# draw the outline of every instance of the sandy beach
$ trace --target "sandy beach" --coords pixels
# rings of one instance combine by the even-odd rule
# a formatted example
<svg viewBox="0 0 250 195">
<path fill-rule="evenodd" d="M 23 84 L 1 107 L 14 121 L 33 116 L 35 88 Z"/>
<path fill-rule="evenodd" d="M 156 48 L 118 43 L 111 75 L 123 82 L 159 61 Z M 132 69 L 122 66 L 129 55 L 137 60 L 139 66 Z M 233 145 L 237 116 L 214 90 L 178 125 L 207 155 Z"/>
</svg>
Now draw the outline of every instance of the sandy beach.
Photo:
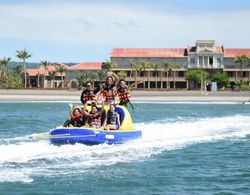
<svg viewBox="0 0 250 195">
<path fill-rule="evenodd" d="M 249 101 L 250 97 L 250 92 L 207 92 L 207 94 L 202 94 L 201 91 L 132 91 L 132 101 L 155 101 L 162 102 L 160 101 L 178 102 L 187 101 L 187 102 L 191 101 L 212 102 L 240 102 Z M 57 90 L 34 90 L 30 89 L 26 90 L 8 90 L 0 89 L 0 101 L 79 101 L 81 93 L 81 91 Z"/>
</svg>

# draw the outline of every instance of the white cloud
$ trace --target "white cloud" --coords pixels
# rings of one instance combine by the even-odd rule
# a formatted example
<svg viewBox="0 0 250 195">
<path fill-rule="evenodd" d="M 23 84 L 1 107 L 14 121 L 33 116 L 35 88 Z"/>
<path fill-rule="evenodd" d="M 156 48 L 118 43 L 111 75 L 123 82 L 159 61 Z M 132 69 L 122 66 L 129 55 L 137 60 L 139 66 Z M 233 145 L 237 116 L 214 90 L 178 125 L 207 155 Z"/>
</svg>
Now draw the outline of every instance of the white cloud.
<svg viewBox="0 0 250 195">
<path fill-rule="evenodd" d="M 234 47 L 250 47 L 250 40 L 248 37 L 250 33 L 250 26 L 247 25 L 250 14 L 250 10 L 224 10 L 220 12 L 219 10 L 202 12 L 195 10 L 189 10 L 174 8 L 167 4 L 160 4 L 140 5 L 120 3 L 121 4 L 111 3 L 107 4 L 101 3 L 59 3 L 60 1 L 56 3 L 52 3 L 16 5 L 0 5 L 0 38 L 4 39 L 8 38 L 13 39 L 38 40 L 48 42 L 58 42 L 72 44 L 77 43 L 85 45 L 95 44 L 104 45 L 109 45 L 113 47 L 184 47 L 188 44 L 194 44 L 195 39 L 214 39 L 221 44 L 225 44 Z"/>
</svg>

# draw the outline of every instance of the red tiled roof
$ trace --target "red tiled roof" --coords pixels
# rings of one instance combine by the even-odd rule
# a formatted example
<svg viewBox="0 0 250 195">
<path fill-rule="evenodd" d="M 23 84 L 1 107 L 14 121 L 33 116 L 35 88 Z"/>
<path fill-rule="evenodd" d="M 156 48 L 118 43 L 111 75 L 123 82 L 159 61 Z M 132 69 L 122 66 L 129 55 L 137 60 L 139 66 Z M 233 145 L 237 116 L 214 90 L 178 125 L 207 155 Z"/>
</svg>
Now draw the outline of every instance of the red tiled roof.
<svg viewBox="0 0 250 195">
<path fill-rule="evenodd" d="M 62 66 L 67 69 L 69 68 L 69 66 L 63 63 L 58 63 L 59 66 Z"/>
<path fill-rule="evenodd" d="M 173 49 L 168 48 L 164 48 L 160 49 L 156 48 L 114 48 L 112 51 L 111 57 L 184 57 L 185 53 L 185 48 L 171 48 Z"/>
<path fill-rule="evenodd" d="M 222 46 L 217 46 L 219 47 L 215 47 L 215 52 L 219 53 L 223 53 L 223 49 Z M 196 46 L 191 46 L 193 47 L 188 47 L 188 51 L 191 52 L 196 52 Z"/>
<path fill-rule="evenodd" d="M 102 68 L 102 62 L 83 62 L 78 64 L 77 64 L 73 66 L 71 66 L 67 69 L 70 70 L 101 70 Z"/>
<path fill-rule="evenodd" d="M 56 69 L 56 66 L 52 65 L 48 65 L 50 66 L 47 66 L 46 70 L 47 68 L 47 71 L 52 71 Z M 58 66 L 62 66 L 67 69 L 70 67 L 62 63 L 58 63 Z"/>
<path fill-rule="evenodd" d="M 224 57 L 233 57 L 245 55 L 249 57 L 250 57 L 250 48 L 243 48 L 245 49 L 239 48 L 225 48 L 224 51 Z"/>
<path fill-rule="evenodd" d="M 39 71 L 39 69 L 28 69 L 26 70 L 27 74 L 29 74 L 30 76 L 34 76 L 40 74 Z"/>
<path fill-rule="evenodd" d="M 26 70 L 27 72 L 30 76 L 34 76 L 40 74 L 44 74 L 45 71 L 44 66 L 41 66 L 37 69 L 28 69 Z M 55 66 L 51 65 L 49 66 L 47 66 L 46 69 L 46 74 L 47 76 L 49 71 L 53 71 L 57 68 Z M 60 66 L 62 66 L 67 69 L 70 67 L 62 63 L 57 64 Z M 59 73 L 55 74 L 58 75 L 59 75 Z M 65 73 L 62 74 L 65 75 Z"/>
<path fill-rule="evenodd" d="M 221 46 L 217 47 L 215 47 L 215 51 L 219 53 L 223 53 L 223 47 Z"/>
</svg>

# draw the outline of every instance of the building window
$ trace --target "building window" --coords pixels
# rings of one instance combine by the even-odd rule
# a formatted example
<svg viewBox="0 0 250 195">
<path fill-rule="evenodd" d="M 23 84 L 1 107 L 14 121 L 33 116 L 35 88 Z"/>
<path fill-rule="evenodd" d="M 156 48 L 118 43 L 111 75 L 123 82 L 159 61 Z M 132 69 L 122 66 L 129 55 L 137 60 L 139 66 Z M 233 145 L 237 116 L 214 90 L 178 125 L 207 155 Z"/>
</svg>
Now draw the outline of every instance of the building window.
<svg viewBox="0 0 250 195">
<path fill-rule="evenodd" d="M 184 71 L 179 71 L 178 73 L 178 77 L 184 77 Z"/>
<path fill-rule="evenodd" d="M 201 65 L 202 67 L 203 63 L 203 57 L 201 56 L 199 56 L 199 65 Z"/>
<path fill-rule="evenodd" d="M 213 57 L 211 55 L 209 58 L 209 65 L 213 65 Z"/>
<path fill-rule="evenodd" d="M 208 64 L 208 56 L 204 56 L 204 65 L 207 66 Z"/>
<path fill-rule="evenodd" d="M 195 58 L 191 58 L 190 61 L 191 64 L 195 64 Z"/>
<path fill-rule="evenodd" d="M 217 64 L 221 64 L 221 58 L 217 58 Z"/>
<path fill-rule="evenodd" d="M 168 77 L 166 76 L 171 77 L 172 75 L 172 71 L 167 71 L 164 73 L 164 77 Z"/>
<path fill-rule="evenodd" d="M 152 76 L 154 77 L 158 77 L 159 76 L 159 72 L 157 71 L 153 71 L 152 74 L 153 72 Z"/>
</svg>

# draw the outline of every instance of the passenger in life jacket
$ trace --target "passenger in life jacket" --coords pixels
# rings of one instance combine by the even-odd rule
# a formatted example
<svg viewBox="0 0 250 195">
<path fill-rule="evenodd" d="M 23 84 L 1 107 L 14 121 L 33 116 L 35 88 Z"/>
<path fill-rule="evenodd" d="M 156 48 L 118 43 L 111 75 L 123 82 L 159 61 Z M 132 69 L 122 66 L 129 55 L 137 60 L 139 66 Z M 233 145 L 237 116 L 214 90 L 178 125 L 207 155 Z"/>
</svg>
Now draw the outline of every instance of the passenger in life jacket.
<svg viewBox="0 0 250 195">
<path fill-rule="evenodd" d="M 81 97 L 80 99 L 83 104 L 86 104 L 87 102 L 95 100 L 95 99 L 96 94 L 100 91 L 100 87 L 99 83 L 95 89 L 94 89 L 91 82 L 90 81 L 86 82 L 86 84 L 87 88 L 82 92 Z"/>
<path fill-rule="evenodd" d="M 114 104 L 110 104 L 110 107 L 107 113 L 107 116 L 105 121 L 104 128 L 106 130 L 118 130 L 120 126 L 120 117 L 118 113 L 118 112 L 115 111 L 115 107 Z"/>
<path fill-rule="evenodd" d="M 83 111 L 84 113 L 87 117 L 87 122 L 90 128 L 101 128 L 102 124 L 101 126 L 101 120 L 102 114 L 104 111 L 104 104 L 102 101 L 102 107 L 100 111 L 98 113 L 98 109 L 96 105 L 92 103 L 91 110 L 89 113 L 84 110 Z"/>
<path fill-rule="evenodd" d="M 118 97 L 119 95 L 119 101 L 120 99 L 119 105 L 124 105 L 126 107 L 128 102 L 130 102 L 129 98 L 131 97 L 130 90 L 129 92 L 129 88 L 126 84 L 124 79 L 121 79 L 120 82 L 120 86 L 117 91 Z"/>
<path fill-rule="evenodd" d="M 110 73 L 112 74 L 108 76 L 105 83 L 102 88 L 102 92 L 103 96 L 105 99 L 105 103 L 109 103 L 109 104 L 114 102 L 115 100 L 115 96 L 117 92 L 116 93 L 117 89 L 117 86 L 119 77 L 114 73 Z M 115 79 L 114 80 L 112 76 L 114 76 Z"/>
<path fill-rule="evenodd" d="M 79 107 L 76 107 L 73 111 L 72 113 L 72 107 L 70 104 L 70 118 L 66 120 L 64 124 L 62 125 L 65 127 L 79 127 L 83 126 L 86 121 L 86 119 L 84 119 L 84 114 Z"/>
</svg>

